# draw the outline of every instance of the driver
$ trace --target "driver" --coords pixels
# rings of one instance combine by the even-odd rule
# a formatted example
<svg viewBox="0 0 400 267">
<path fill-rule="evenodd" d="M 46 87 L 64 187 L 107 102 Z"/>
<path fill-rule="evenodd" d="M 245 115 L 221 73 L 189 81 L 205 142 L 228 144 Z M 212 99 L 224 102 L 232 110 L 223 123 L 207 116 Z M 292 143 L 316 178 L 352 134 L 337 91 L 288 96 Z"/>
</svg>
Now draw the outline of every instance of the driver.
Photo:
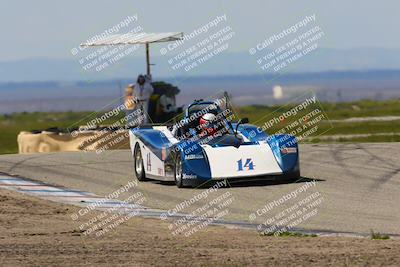
<svg viewBox="0 0 400 267">
<path fill-rule="evenodd" d="M 220 133 L 218 131 L 220 127 L 218 125 L 217 116 L 212 113 L 206 113 L 200 118 L 199 123 L 200 134 L 198 135 L 201 137 L 210 136 L 214 136 Z"/>
</svg>

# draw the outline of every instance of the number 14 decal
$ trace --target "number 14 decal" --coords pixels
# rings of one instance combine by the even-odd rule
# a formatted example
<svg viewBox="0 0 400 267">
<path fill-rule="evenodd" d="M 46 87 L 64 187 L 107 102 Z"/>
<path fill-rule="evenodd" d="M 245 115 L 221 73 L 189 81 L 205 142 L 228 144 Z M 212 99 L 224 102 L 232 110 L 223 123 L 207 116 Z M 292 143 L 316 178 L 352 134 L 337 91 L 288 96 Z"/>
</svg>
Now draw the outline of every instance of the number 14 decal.
<svg viewBox="0 0 400 267">
<path fill-rule="evenodd" d="M 254 170 L 255 165 L 254 164 L 252 159 L 251 158 L 247 158 L 244 165 L 243 164 L 243 160 L 241 159 L 237 161 L 238 167 L 238 171 L 243 171 L 244 168 L 248 170 Z"/>
</svg>

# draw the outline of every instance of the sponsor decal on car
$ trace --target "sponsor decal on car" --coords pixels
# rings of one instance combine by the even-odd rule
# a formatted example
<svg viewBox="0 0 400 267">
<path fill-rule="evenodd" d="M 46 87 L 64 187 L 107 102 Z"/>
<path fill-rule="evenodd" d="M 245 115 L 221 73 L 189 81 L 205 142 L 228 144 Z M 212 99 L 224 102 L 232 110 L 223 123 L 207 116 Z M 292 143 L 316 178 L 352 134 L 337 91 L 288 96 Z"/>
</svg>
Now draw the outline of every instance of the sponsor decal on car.
<svg viewBox="0 0 400 267">
<path fill-rule="evenodd" d="M 185 155 L 185 160 L 193 160 L 198 159 L 202 159 L 205 157 L 201 154 L 192 154 L 188 155 Z"/>
<path fill-rule="evenodd" d="M 293 147 L 289 147 L 287 148 L 281 148 L 281 150 L 280 150 L 282 154 L 286 154 L 297 153 L 297 148 Z"/>
<path fill-rule="evenodd" d="M 183 173 L 183 179 L 197 179 L 198 178 L 197 175 L 189 174 L 187 174 Z"/>
</svg>

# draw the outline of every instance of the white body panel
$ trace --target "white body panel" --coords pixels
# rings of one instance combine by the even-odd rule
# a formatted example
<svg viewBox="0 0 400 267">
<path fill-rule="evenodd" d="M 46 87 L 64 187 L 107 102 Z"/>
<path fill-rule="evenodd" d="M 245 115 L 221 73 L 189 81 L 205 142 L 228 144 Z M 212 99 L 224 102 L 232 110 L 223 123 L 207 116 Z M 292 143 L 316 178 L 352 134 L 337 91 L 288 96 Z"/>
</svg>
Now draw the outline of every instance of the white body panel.
<svg viewBox="0 0 400 267">
<path fill-rule="evenodd" d="M 270 174 L 281 174 L 282 171 L 277 162 L 270 147 L 266 143 L 262 143 L 259 145 L 243 145 L 238 148 L 232 147 L 212 147 L 208 145 L 203 146 L 208 158 L 210 166 L 211 174 L 212 178 L 220 178 L 243 177 Z M 250 168 L 249 164 L 245 167 L 246 163 L 251 163 L 254 168 Z M 241 164 L 241 170 L 239 170 L 239 164 Z M 240 159 L 242 163 L 239 163 Z"/>
<path fill-rule="evenodd" d="M 178 143 L 179 142 L 178 139 L 175 138 L 169 129 L 165 126 L 154 126 L 153 129 L 156 130 L 160 131 L 171 143 L 172 144 Z"/>
<path fill-rule="evenodd" d="M 149 149 L 144 145 L 142 141 L 133 134 L 130 131 L 130 143 L 132 154 L 134 153 L 134 148 L 136 143 L 139 143 L 140 146 L 143 159 L 144 169 L 147 175 L 149 174 L 155 176 L 163 176 L 165 175 L 164 162 L 160 159 Z"/>
</svg>

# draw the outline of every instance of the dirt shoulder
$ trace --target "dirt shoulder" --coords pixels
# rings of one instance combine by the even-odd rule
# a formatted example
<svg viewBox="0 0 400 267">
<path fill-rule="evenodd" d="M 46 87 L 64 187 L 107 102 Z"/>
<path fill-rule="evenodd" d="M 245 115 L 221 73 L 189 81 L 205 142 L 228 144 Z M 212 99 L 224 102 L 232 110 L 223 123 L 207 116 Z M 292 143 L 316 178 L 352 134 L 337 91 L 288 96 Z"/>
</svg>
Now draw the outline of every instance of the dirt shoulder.
<svg viewBox="0 0 400 267">
<path fill-rule="evenodd" d="M 308 237 L 262 237 L 253 231 L 227 229 L 222 227 L 210 226 L 188 238 L 183 236 L 173 236 L 168 229 L 169 224 L 156 219 L 132 218 L 112 231 L 100 237 L 93 235 L 86 236 L 79 230 L 80 220 L 73 222 L 70 216 L 77 212 L 78 208 L 46 201 L 6 190 L 0 190 L 0 266 L 34 265 L 39 266 L 49 265 L 68 266 L 97 265 L 112 266 L 128 265 L 133 266 L 208 266 L 212 265 L 221 266 L 265 265 L 284 266 L 319 266 L 323 265 L 346 266 L 400 266 L 400 240 L 375 240 L 352 238 Z"/>
</svg>

